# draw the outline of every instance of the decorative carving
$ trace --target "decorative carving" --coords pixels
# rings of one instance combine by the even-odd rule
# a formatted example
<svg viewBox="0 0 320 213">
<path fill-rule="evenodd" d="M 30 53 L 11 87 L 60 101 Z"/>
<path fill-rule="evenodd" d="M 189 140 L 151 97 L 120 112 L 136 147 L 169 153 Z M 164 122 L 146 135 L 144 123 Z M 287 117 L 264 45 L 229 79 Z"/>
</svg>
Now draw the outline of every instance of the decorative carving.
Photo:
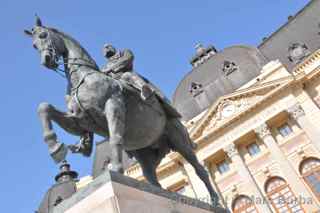
<svg viewBox="0 0 320 213">
<path fill-rule="evenodd" d="M 278 82 L 272 84 L 268 86 L 262 85 L 256 85 L 259 87 L 251 89 L 248 89 L 244 92 L 230 96 L 226 98 L 221 97 L 219 101 L 207 110 L 207 111 L 200 120 L 191 131 L 192 137 L 193 139 L 197 138 L 206 133 L 211 133 L 215 131 L 228 124 L 231 120 L 235 119 L 241 115 L 245 114 L 248 109 L 258 107 L 257 103 L 259 103 L 270 98 L 266 95 L 274 91 L 278 88 L 284 83 Z M 232 104 L 236 106 L 235 112 L 232 116 L 226 119 L 222 119 L 221 110 L 226 102 L 230 102 Z M 278 111 L 279 107 L 278 107 L 273 110 Z"/>
<path fill-rule="evenodd" d="M 196 51 L 196 55 L 190 60 L 190 62 L 193 67 L 197 67 L 202 64 L 204 63 L 210 58 L 217 53 L 217 50 L 211 45 L 210 45 L 206 48 L 201 44 L 197 44 L 195 47 Z"/>
<path fill-rule="evenodd" d="M 297 154 L 303 159 L 307 158 L 306 154 L 303 148 L 304 147 L 299 147 L 297 150 Z"/>
<path fill-rule="evenodd" d="M 296 64 L 300 63 L 303 59 L 311 53 L 306 45 L 307 44 L 296 43 L 292 43 L 288 48 L 288 57 L 289 61 L 290 61 Z"/>
<path fill-rule="evenodd" d="M 267 124 L 265 123 L 264 123 L 258 127 L 254 130 L 257 135 L 262 139 L 267 136 L 270 136 L 271 134 L 271 132 Z"/>
<path fill-rule="evenodd" d="M 235 112 L 236 110 L 236 106 L 233 104 L 226 104 L 222 107 L 221 111 L 221 115 L 223 118 L 227 118 L 232 116 Z"/>
<path fill-rule="evenodd" d="M 233 62 L 227 61 L 227 60 L 223 62 L 223 66 L 222 70 L 226 76 L 227 75 L 228 75 L 237 70 L 238 70 L 238 66 Z"/>
<path fill-rule="evenodd" d="M 199 45 L 198 43 L 195 47 L 197 56 L 198 55 L 202 55 L 206 53 L 206 49 L 203 45 L 199 43 Z"/>
<path fill-rule="evenodd" d="M 267 177 L 271 177 L 270 169 L 267 167 L 266 166 L 263 170 L 263 172 L 266 176 Z"/>
<path fill-rule="evenodd" d="M 242 97 L 235 100 L 226 100 L 220 103 L 217 107 L 216 111 L 212 117 L 210 121 L 210 123 L 204 131 L 209 130 L 209 132 L 213 128 L 217 127 L 231 117 L 236 115 L 240 112 L 244 111 L 251 106 L 263 99 L 263 94 L 259 94 L 261 95 L 252 95 L 248 97 Z M 231 105 L 235 106 L 233 114 L 230 117 L 226 118 L 223 115 L 223 110 L 227 105 Z"/>
<path fill-rule="evenodd" d="M 295 105 L 289 108 L 288 109 L 287 111 L 291 117 L 295 120 L 296 120 L 302 116 L 306 115 L 305 114 L 304 110 L 302 109 L 301 105 L 297 104 L 295 104 Z"/>
<path fill-rule="evenodd" d="M 238 196 L 238 194 L 239 194 L 237 185 L 234 184 L 231 189 L 232 195 L 234 196 Z"/>
<path fill-rule="evenodd" d="M 239 154 L 239 153 L 235 145 L 235 144 L 232 143 L 230 144 L 223 149 L 230 159 L 231 158 L 234 156 Z"/>
<path fill-rule="evenodd" d="M 193 97 L 195 97 L 202 93 L 203 92 L 203 88 L 202 84 L 197 83 L 193 82 L 192 81 L 190 88 L 190 92 Z"/>
</svg>

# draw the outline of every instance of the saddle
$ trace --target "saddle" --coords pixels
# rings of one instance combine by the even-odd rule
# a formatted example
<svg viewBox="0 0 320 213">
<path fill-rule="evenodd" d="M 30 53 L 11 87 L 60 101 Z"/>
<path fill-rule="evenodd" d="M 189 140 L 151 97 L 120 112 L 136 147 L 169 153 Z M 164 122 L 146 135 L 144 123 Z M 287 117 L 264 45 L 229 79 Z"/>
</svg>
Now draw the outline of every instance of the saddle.
<svg viewBox="0 0 320 213">
<path fill-rule="evenodd" d="M 153 91 L 153 95 L 160 103 L 163 108 L 164 111 L 169 119 L 174 118 L 180 118 L 182 117 L 180 113 L 174 108 L 168 98 L 165 97 L 159 89 L 147 80 L 145 81 L 149 83 L 148 84 Z M 151 101 L 148 100 L 153 98 L 151 97 L 150 97 L 145 100 L 143 100 L 140 94 L 141 94 L 141 90 L 134 85 L 129 82 L 119 79 L 119 83 L 125 88 L 135 92 L 143 102 L 146 102 L 154 108 L 157 108 L 151 105 L 155 102 Z"/>
</svg>

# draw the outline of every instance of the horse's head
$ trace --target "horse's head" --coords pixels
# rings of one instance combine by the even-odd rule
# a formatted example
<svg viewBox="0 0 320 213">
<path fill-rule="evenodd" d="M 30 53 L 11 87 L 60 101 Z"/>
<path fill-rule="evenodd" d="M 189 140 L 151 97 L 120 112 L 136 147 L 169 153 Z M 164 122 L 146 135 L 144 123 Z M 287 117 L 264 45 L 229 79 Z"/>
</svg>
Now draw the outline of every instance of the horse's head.
<svg viewBox="0 0 320 213">
<path fill-rule="evenodd" d="M 66 50 L 63 39 L 59 36 L 60 35 L 54 31 L 56 30 L 43 26 L 39 17 L 36 17 L 36 23 L 34 27 L 33 27 L 31 31 L 27 30 L 24 31 L 27 35 L 31 37 L 33 41 L 33 46 L 40 54 L 41 60 L 41 64 L 45 66 L 50 69 L 56 69 L 58 66 L 58 62 L 59 58 L 65 55 Z"/>
</svg>

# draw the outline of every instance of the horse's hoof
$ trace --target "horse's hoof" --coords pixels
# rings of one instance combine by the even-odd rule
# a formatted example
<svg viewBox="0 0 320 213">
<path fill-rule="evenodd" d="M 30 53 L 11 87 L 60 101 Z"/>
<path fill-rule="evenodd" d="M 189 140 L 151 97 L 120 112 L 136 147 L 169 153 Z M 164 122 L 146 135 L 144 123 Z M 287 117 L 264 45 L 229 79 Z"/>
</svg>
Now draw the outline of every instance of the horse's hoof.
<svg viewBox="0 0 320 213">
<path fill-rule="evenodd" d="M 67 156 L 68 151 L 67 147 L 62 143 L 57 143 L 55 146 L 50 149 L 50 154 L 53 159 L 56 162 L 54 163 L 59 163 L 66 159 L 66 154 Z"/>
</svg>

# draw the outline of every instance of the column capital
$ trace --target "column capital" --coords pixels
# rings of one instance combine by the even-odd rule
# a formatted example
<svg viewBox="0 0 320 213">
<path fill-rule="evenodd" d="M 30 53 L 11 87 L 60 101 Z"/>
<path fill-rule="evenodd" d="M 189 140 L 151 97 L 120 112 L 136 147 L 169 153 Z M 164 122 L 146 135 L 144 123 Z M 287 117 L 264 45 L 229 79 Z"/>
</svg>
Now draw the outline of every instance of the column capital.
<svg viewBox="0 0 320 213">
<path fill-rule="evenodd" d="M 235 145 L 235 144 L 232 143 L 223 148 L 224 152 L 228 155 L 229 158 L 235 157 L 234 156 L 239 154 L 239 153 Z"/>
<path fill-rule="evenodd" d="M 267 136 L 270 136 L 271 134 L 271 133 L 270 129 L 266 123 L 264 123 L 262 124 L 253 131 L 262 139 Z"/>
<path fill-rule="evenodd" d="M 300 104 L 296 104 L 292 106 L 287 109 L 287 111 L 292 118 L 296 120 L 300 117 L 305 115 L 305 113 Z"/>
</svg>

